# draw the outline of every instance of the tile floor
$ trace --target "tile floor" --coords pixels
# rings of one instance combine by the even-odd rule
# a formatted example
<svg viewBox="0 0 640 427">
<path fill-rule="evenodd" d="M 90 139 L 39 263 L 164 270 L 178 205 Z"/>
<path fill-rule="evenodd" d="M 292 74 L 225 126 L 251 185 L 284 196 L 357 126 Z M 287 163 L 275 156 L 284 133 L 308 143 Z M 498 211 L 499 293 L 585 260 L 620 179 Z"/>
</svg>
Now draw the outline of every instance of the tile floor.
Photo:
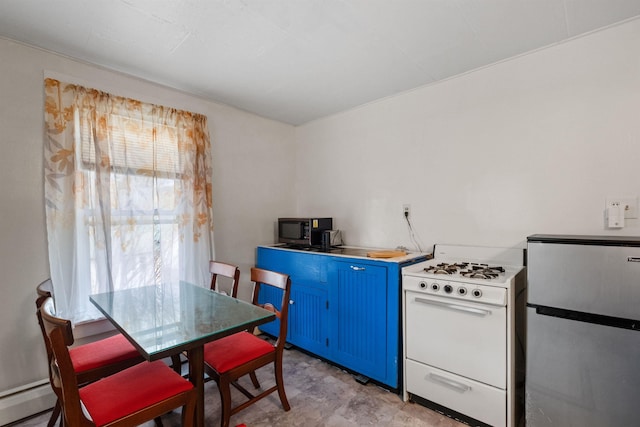
<svg viewBox="0 0 640 427">
<path fill-rule="evenodd" d="M 277 426 L 302 426 L 306 427 L 323 426 L 384 426 L 465 427 L 461 423 L 417 404 L 403 402 L 399 396 L 373 384 L 362 385 L 356 382 L 351 375 L 329 364 L 294 349 L 285 351 L 284 362 L 284 370 L 286 391 L 291 407 L 291 411 L 283 412 L 276 392 L 256 404 L 231 417 L 231 426 L 244 424 L 248 427 Z M 219 426 L 219 395 L 214 381 L 205 384 L 205 423 L 209 426 Z M 51 412 L 46 412 L 38 416 L 15 424 L 18 427 L 45 427 Z M 163 421 L 164 427 L 178 427 L 180 423 L 179 412 L 164 415 Z M 258 374 L 261 384 L 268 387 L 273 384 L 272 369 L 264 368 Z M 147 427 L 154 427 L 154 422 L 143 425 Z M 247 378 L 248 389 L 253 388 Z M 239 392 L 235 397 L 241 399 Z"/>
</svg>

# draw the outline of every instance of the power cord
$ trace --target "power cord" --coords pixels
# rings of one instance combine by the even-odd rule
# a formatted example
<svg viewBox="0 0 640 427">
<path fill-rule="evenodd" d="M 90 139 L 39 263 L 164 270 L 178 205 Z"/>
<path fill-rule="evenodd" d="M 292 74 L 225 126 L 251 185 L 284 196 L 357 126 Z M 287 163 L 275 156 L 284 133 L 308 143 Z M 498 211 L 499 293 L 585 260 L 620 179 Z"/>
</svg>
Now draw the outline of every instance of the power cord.
<svg viewBox="0 0 640 427">
<path fill-rule="evenodd" d="M 409 218 L 409 212 L 405 210 L 404 214 L 407 224 L 409 230 L 410 238 L 412 242 L 416 247 L 420 253 L 424 253 L 423 252 L 417 238 L 416 237 L 413 227 Z"/>
</svg>

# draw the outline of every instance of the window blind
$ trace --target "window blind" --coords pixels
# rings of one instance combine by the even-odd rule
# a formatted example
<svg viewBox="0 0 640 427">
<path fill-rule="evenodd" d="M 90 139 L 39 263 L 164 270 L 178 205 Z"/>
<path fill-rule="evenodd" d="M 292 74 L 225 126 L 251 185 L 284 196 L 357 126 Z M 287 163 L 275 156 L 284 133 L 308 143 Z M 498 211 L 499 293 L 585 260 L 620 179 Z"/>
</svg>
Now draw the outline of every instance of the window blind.
<svg viewBox="0 0 640 427">
<path fill-rule="evenodd" d="M 178 130 L 174 127 L 115 114 L 111 114 L 106 138 L 100 145 L 101 150 L 105 150 L 108 156 L 111 167 L 114 171 L 125 170 L 141 175 L 159 174 L 173 176 L 179 175 L 182 171 L 177 134 Z M 96 162 L 96 147 L 95 136 L 98 131 L 85 114 L 81 114 L 80 123 L 81 149 L 82 166 L 87 169 L 93 169 Z"/>
</svg>

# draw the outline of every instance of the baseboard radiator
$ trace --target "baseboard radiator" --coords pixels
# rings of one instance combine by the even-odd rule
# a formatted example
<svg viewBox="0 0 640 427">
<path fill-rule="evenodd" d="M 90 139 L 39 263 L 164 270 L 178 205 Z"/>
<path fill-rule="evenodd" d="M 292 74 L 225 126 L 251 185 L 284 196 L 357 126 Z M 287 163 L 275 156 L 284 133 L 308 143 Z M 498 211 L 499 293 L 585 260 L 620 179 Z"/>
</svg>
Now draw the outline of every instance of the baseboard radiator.
<svg viewBox="0 0 640 427">
<path fill-rule="evenodd" d="M 0 427 L 53 408 L 56 398 L 47 379 L 35 382 L 0 393 Z"/>
</svg>

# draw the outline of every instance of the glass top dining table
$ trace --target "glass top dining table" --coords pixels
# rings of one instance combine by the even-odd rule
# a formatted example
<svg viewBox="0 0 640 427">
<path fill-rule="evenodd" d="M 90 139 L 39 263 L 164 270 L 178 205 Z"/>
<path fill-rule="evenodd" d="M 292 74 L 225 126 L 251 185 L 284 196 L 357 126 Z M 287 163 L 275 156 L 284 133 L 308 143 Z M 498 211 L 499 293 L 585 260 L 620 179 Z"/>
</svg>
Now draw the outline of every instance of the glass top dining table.
<svg viewBox="0 0 640 427">
<path fill-rule="evenodd" d="M 141 287 L 90 295 L 90 300 L 105 316 L 138 350 L 147 360 L 152 361 L 175 355 L 186 351 L 189 364 L 189 378 L 198 391 L 198 402 L 196 406 L 196 426 L 204 426 L 204 344 L 273 320 L 275 316 L 273 312 L 194 284 L 182 281 L 178 283 Z"/>
</svg>

